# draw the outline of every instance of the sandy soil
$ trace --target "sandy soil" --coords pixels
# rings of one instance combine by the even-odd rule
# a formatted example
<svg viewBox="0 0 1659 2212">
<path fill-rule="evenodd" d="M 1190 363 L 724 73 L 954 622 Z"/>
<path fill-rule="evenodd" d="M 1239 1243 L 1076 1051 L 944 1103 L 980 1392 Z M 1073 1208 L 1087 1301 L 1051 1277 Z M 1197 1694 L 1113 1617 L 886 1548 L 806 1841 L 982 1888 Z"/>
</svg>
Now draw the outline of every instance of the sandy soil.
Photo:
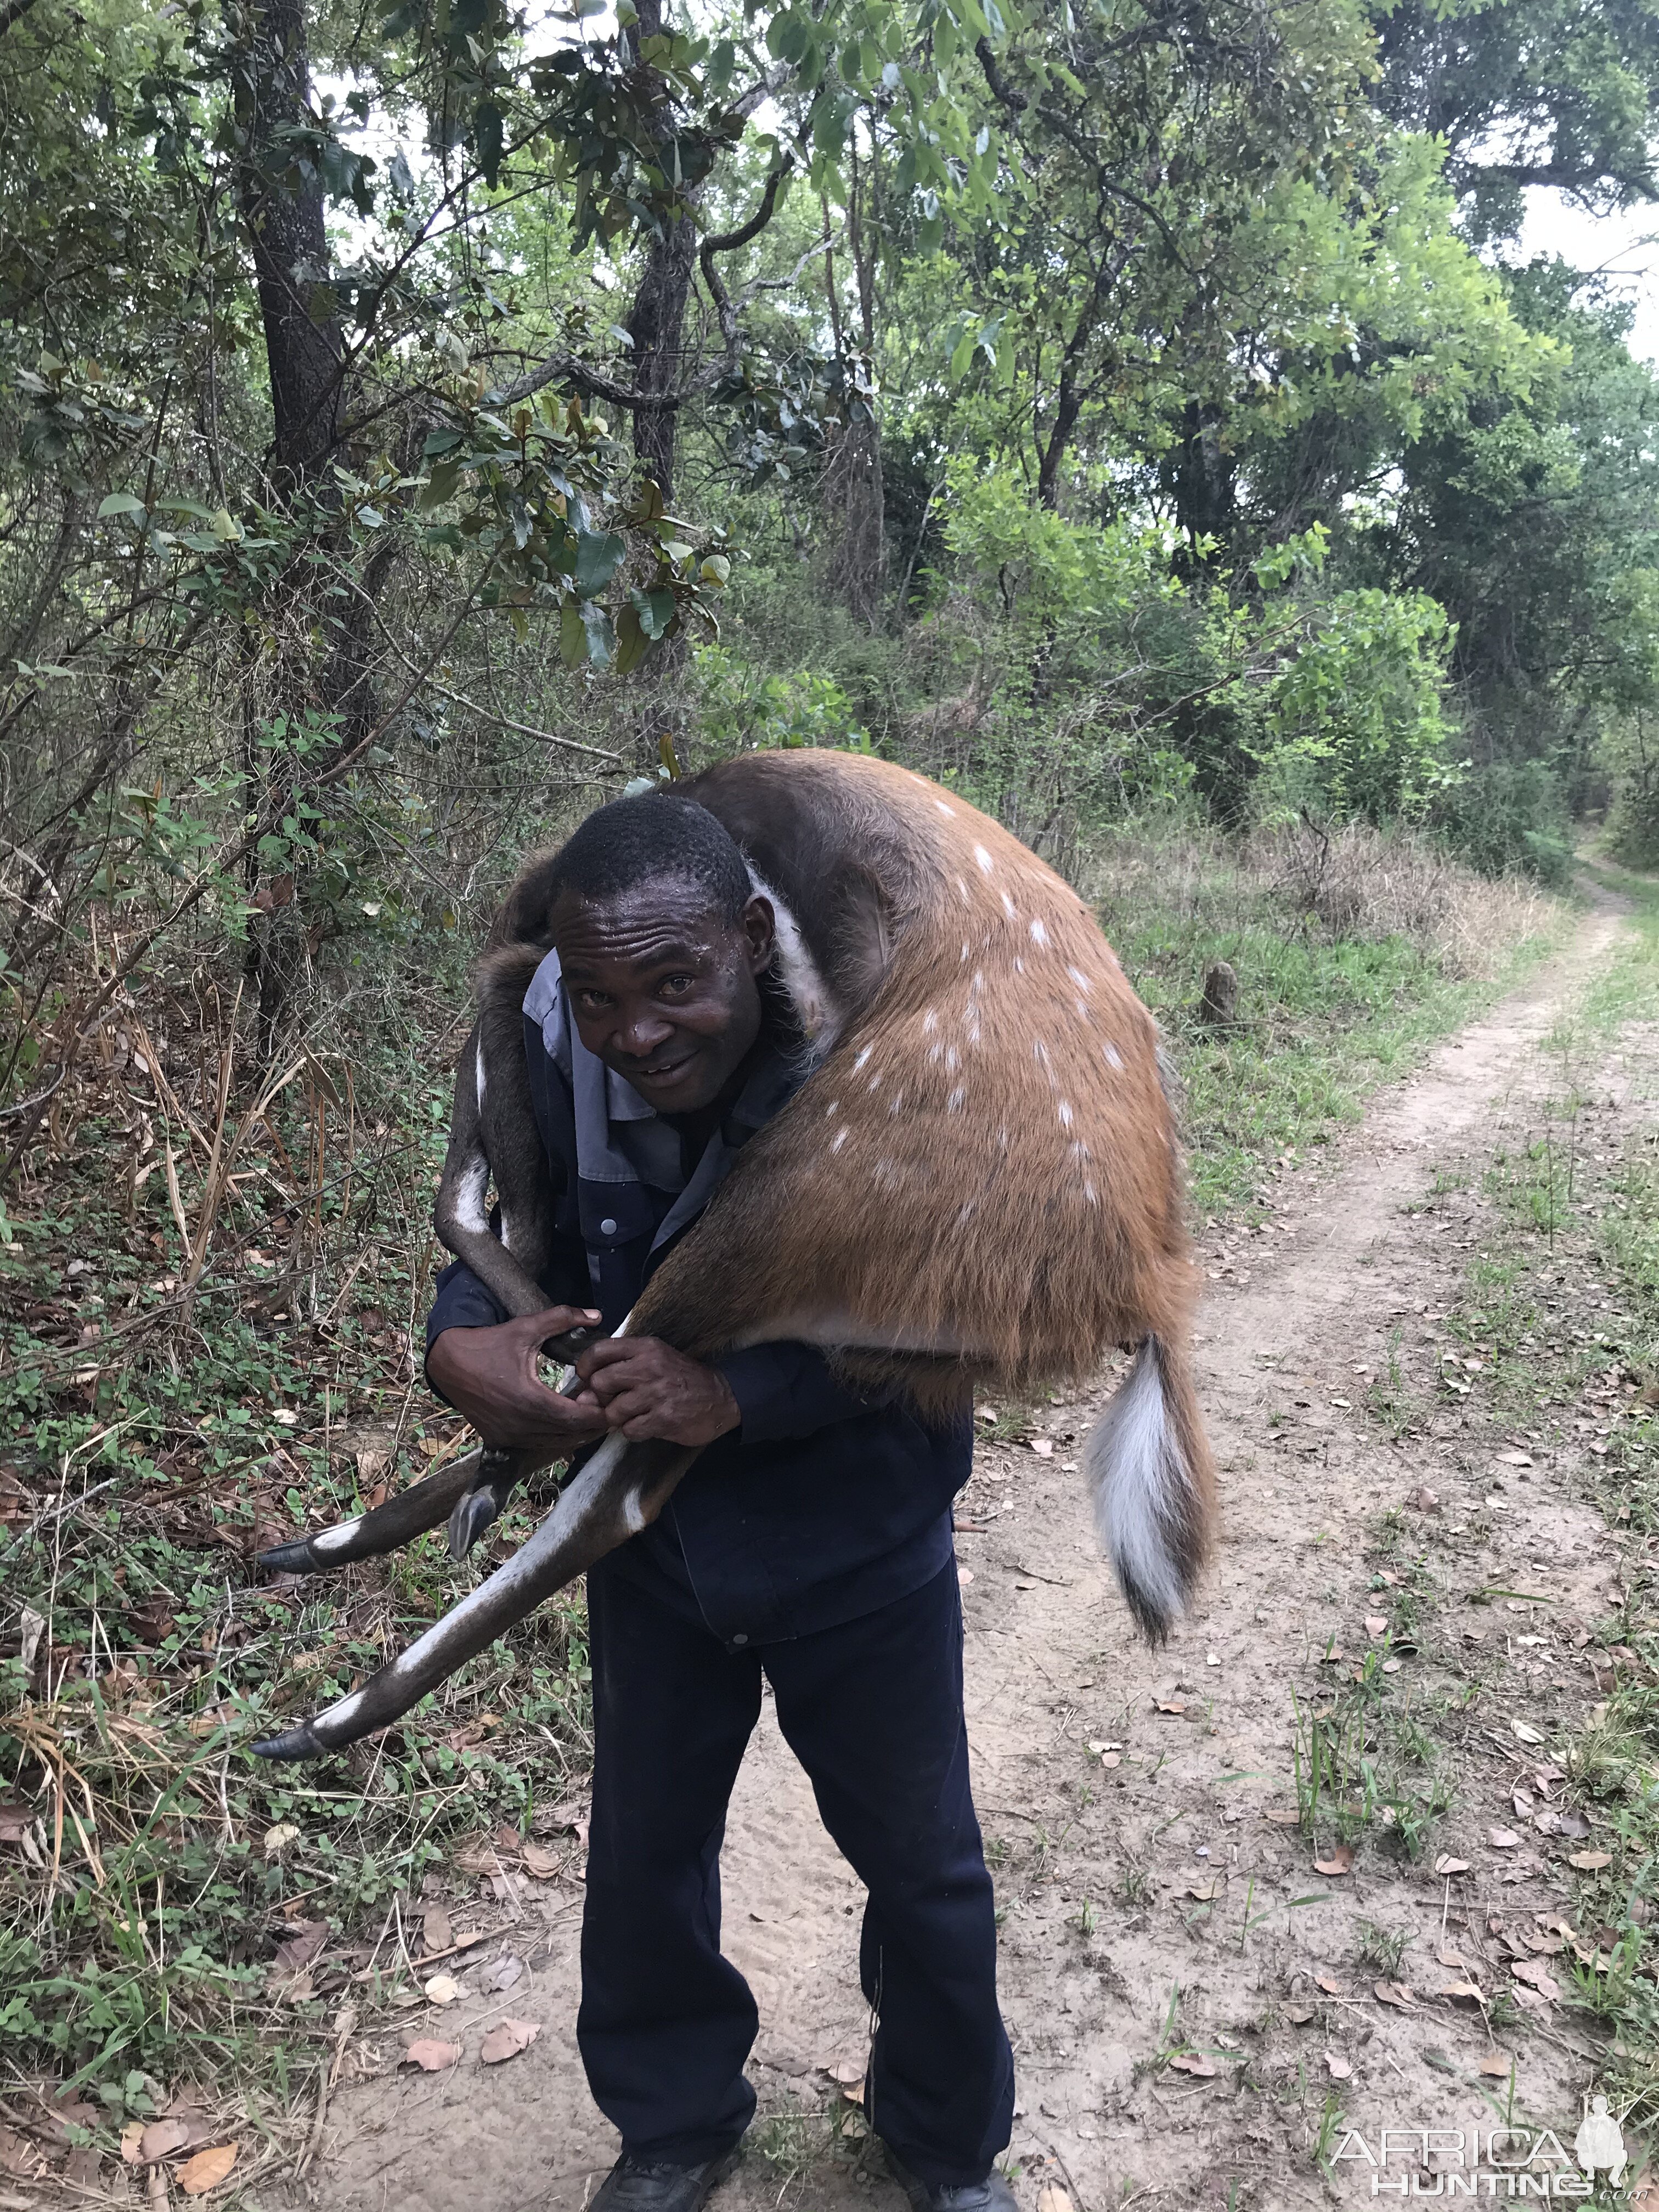
<svg viewBox="0 0 1659 2212">
<path fill-rule="evenodd" d="M 1598 912 L 1550 967 L 1376 1103 L 1328 1166 L 1280 1175 L 1261 1231 L 1206 1231 L 1198 1364 L 1222 1477 L 1223 1542 L 1198 1610 L 1162 1654 L 1138 1645 L 1095 1545 L 1072 1455 L 1094 1401 L 1045 1407 L 1024 1440 L 984 1446 L 959 1515 L 976 1790 L 1004 1907 L 1000 1983 L 1019 2069 L 1016 2190 L 1027 2205 L 1052 2181 L 1088 2212 L 1152 2194 L 1182 2204 L 1286 2207 L 1370 2197 L 1367 2175 L 1322 2182 L 1310 2149 L 1328 2108 L 1361 2129 L 1489 2123 L 1509 2091 L 1477 2070 L 1497 2052 L 1516 2060 L 1515 2112 L 1575 2125 L 1596 2054 L 1583 2017 L 1510 1978 L 1516 1930 L 1536 1930 L 1565 1899 L 1567 1838 L 1521 1819 L 1511 1796 L 1543 1758 L 1512 1732 L 1540 1697 L 1570 1720 L 1595 1693 L 1574 1637 L 1610 1608 L 1621 1554 L 1577 1484 L 1575 1458 L 1431 1395 L 1441 1317 L 1482 1234 L 1478 1172 L 1505 1125 L 1522 1126 L 1546 1072 L 1536 1046 L 1625 925 Z M 589 2103 L 574 2046 L 580 1867 L 556 1881 L 497 1875 L 490 1901 L 518 1926 L 475 1954 L 459 2002 L 406 2016 L 349 2048 L 307 2194 L 326 2212 L 578 2212 L 614 2154 L 614 2137 Z M 720 2210 L 900 2204 L 823 2069 L 862 2051 L 866 2027 L 854 1972 L 860 1887 L 826 1838 L 768 1709 L 739 1781 L 725 1855 L 726 1948 L 756 1986 L 763 2021 L 753 2069 L 767 2122 Z M 1373 1831 L 1347 1874 L 1316 1873 L 1334 1839 L 1293 1826 L 1292 1715 L 1362 1659 L 1397 1600 L 1377 1571 L 1420 1559 L 1435 1592 L 1392 1677 L 1394 1700 L 1431 1719 L 1455 1766 L 1457 1799 L 1413 1865 Z M 1362 1922 L 1403 1933 L 1407 2008 L 1377 1998 L 1378 1966 L 1358 1952 Z M 1425 1413 L 1403 1443 L 1366 1407 L 1392 1355 Z M 483 2032 L 504 2015 L 537 2023 L 538 2039 L 507 2065 L 477 2064 Z M 434 2075 L 396 2069 L 401 2045 L 418 2034 L 459 2042 L 460 2064 Z M 1441 1990 L 1462 1983 L 1519 1992 L 1507 2027 Z M 1614 1115 L 1633 1109 L 1630 1068 L 1611 1061 L 1598 1091 Z M 1421 1207 L 1437 1171 L 1473 1164 L 1475 1186 Z M 485 1988 L 501 1952 L 525 1962 L 510 1990 Z M 1403 1549 L 1377 1549 L 1379 1522 L 1401 1509 Z M 1542 1593 L 1546 1603 L 1469 1596 L 1492 1589 Z M 1436 1875 L 1442 1854 L 1468 1862 L 1468 1873 Z"/>
</svg>

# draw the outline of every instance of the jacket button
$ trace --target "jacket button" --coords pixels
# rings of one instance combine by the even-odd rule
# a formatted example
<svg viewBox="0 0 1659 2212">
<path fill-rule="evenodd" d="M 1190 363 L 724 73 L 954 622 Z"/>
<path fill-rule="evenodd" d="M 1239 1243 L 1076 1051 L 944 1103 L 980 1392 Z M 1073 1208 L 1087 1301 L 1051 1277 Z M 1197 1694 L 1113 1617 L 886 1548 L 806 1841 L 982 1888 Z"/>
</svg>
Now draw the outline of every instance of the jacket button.
<svg viewBox="0 0 1659 2212">
<path fill-rule="evenodd" d="M 599 1224 L 601 1235 L 611 1236 L 616 1234 L 617 1227 L 616 1220 L 612 1218 L 605 1218 Z"/>
<path fill-rule="evenodd" d="M 734 1646 L 744 1646 L 749 1640 L 748 1636 L 743 1632 L 733 1635 L 731 1640 Z"/>
</svg>

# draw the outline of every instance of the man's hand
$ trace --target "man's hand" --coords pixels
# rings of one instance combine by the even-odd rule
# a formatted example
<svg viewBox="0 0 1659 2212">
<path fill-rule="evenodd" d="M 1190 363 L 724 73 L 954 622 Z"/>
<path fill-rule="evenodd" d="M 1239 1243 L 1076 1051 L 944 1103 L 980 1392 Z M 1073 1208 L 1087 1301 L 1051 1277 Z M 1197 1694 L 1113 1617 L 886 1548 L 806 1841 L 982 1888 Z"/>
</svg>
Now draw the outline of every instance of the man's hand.
<svg viewBox="0 0 1659 2212">
<path fill-rule="evenodd" d="M 606 1425 L 631 1440 L 656 1438 L 698 1448 L 739 1426 L 742 1416 L 731 1389 L 717 1370 L 686 1357 L 657 1338 L 605 1339 L 582 1350 L 574 1364 L 586 1387 L 580 1403 L 591 1397 L 602 1407 Z"/>
<path fill-rule="evenodd" d="M 538 1380 L 537 1362 L 541 1346 L 550 1338 L 600 1322 L 599 1312 L 556 1305 L 540 1313 L 489 1327 L 447 1328 L 433 1343 L 426 1361 L 428 1377 L 492 1448 L 508 1449 L 540 1449 L 550 1458 L 566 1456 L 584 1442 L 605 1433 L 608 1423 L 599 1401 L 589 1390 L 567 1399 Z"/>
</svg>

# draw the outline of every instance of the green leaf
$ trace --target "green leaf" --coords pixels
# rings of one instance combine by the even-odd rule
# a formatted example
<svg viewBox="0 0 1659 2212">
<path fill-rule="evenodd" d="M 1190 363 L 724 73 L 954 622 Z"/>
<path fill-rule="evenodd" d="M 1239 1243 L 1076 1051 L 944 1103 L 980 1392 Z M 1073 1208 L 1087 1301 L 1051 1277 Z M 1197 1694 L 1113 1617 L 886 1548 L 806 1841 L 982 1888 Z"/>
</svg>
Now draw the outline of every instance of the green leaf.
<svg viewBox="0 0 1659 2212">
<path fill-rule="evenodd" d="M 459 428 L 447 428 L 434 430 L 428 434 L 422 447 L 423 457 L 430 460 L 451 451 L 464 442 L 464 434 Z"/>
<path fill-rule="evenodd" d="M 561 608 L 559 645 L 562 660 L 566 667 L 574 670 L 586 664 L 588 655 L 586 636 L 580 602 L 568 597 L 563 602 Z"/>
<path fill-rule="evenodd" d="M 130 494 L 118 492 L 107 495 L 101 502 L 97 512 L 98 519 L 102 520 L 118 515 L 135 515 L 144 518 L 148 512 L 143 501 Z"/>
<path fill-rule="evenodd" d="M 445 504 L 453 496 L 459 484 L 461 471 L 459 464 L 453 462 L 441 463 L 432 470 L 427 483 L 420 494 L 418 505 L 421 511 L 428 512 Z"/>
<path fill-rule="evenodd" d="M 611 665 L 615 653 L 616 636 L 610 615 L 604 606 L 594 600 L 586 599 L 580 602 L 580 617 L 586 640 L 588 660 L 594 667 L 605 668 Z"/>
<path fill-rule="evenodd" d="M 615 533 L 578 533 L 574 581 L 578 596 L 588 600 L 606 587 L 626 556 L 626 546 L 622 538 Z"/>
<path fill-rule="evenodd" d="M 626 675 L 639 665 L 649 650 L 651 642 L 635 606 L 631 604 L 624 608 L 617 626 L 616 669 L 618 674 Z"/>
</svg>

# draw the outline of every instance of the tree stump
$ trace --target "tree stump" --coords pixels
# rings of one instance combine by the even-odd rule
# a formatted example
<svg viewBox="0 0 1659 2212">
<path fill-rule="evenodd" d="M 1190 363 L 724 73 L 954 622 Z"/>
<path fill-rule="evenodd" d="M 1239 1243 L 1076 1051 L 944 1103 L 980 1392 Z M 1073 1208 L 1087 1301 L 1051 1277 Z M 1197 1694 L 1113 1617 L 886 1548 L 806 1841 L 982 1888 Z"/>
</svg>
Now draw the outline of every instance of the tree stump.
<svg viewBox="0 0 1659 2212">
<path fill-rule="evenodd" d="M 1206 1026 L 1217 1029 L 1231 1029 L 1237 1025 L 1237 1010 L 1239 985 L 1235 969 L 1225 960 L 1212 963 L 1206 970 L 1201 999 L 1198 1009 L 1198 1018 Z"/>
</svg>

